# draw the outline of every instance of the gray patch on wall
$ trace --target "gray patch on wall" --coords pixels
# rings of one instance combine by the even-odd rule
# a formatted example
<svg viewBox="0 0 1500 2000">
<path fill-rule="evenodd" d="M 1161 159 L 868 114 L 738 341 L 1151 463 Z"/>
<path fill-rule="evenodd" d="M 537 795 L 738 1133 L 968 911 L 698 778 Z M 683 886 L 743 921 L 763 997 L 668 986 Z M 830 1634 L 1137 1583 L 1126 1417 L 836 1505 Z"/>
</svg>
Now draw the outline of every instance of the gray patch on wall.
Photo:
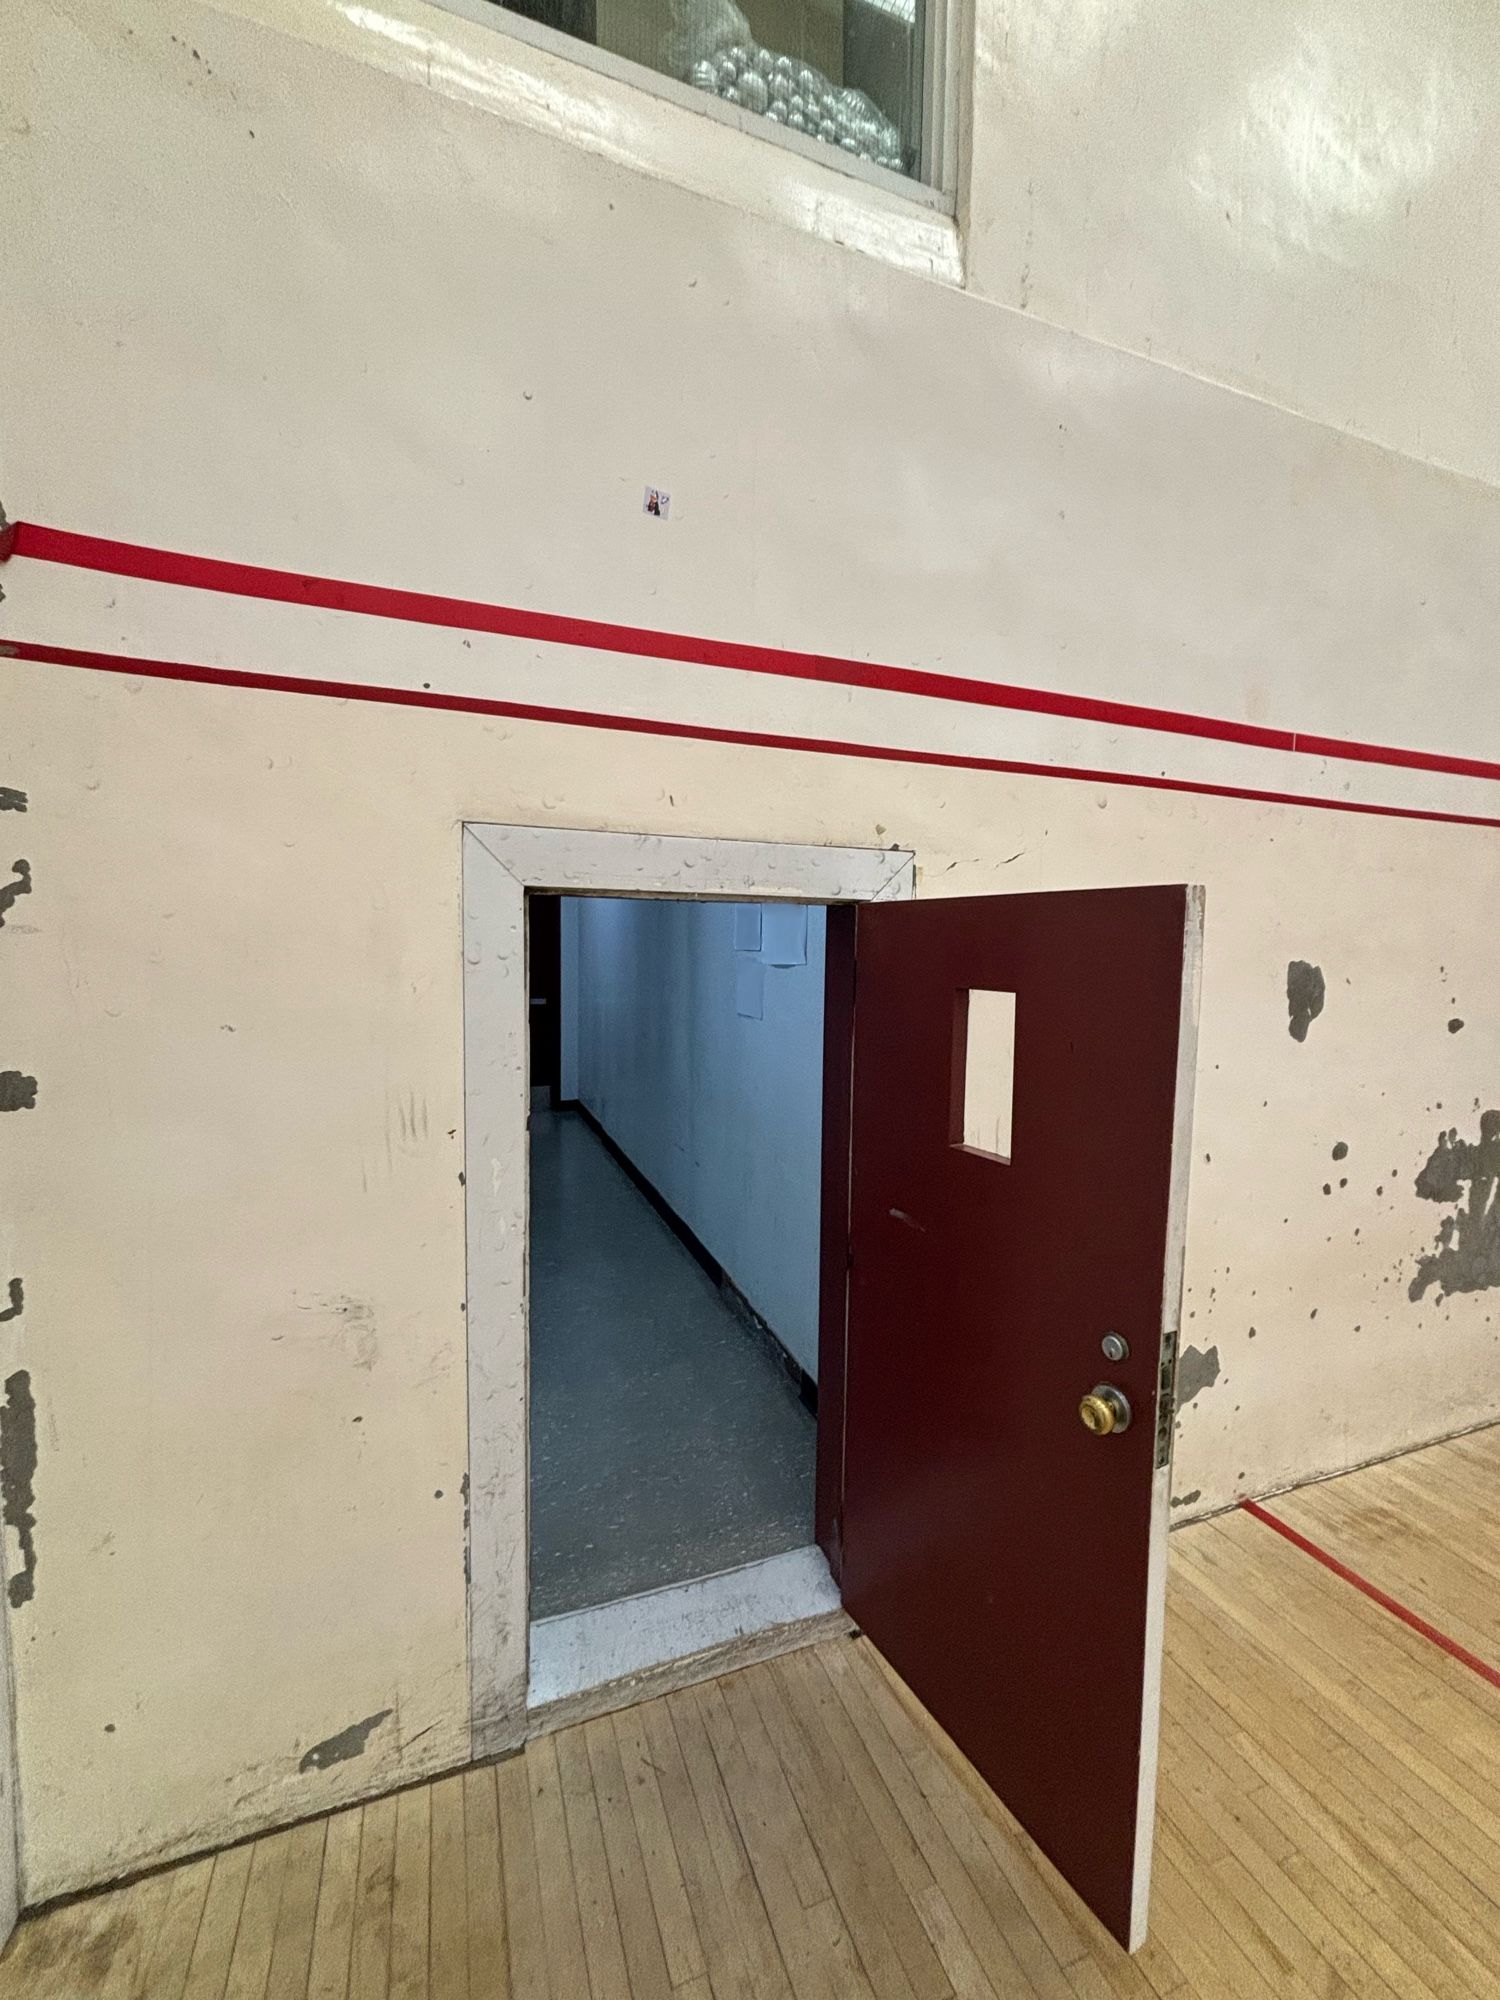
<svg viewBox="0 0 1500 2000">
<path fill-rule="evenodd" d="M 1434 1150 L 1416 1178 L 1415 1189 L 1420 1198 L 1455 1206 L 1439 1227 L 1435 1250 L 1419 1257 L 1417 1269 L 1408 1289 L 1411 1301 L 1419 1301 L 1434 1283 L 1442 1295 L 1477 1292 L 1500 1284 L 1500 1110 L 1490 1109 L 1481 1114 L 1478 1141 L 1460 1140 L 1456 1127 L 1440 1134 Z"/>
<path fill-rule="evenodd" d="M 1216 1344 L 1205 1351 L 1190 1346 L 1181 1350 L 1178 1362 L 1176 1380 L 1176 1407 L 1180 1411 L 1193 1401 L 1202 1391 L 1215 1385 L 1220 1375 L 1220 1361 Z"/>
<path fill-rule="evenodd" d="M 8 786 L 0 786 L 0 812 L 5 810 L 24 812 L 28 809 L 28 795 L 23 791 Z"/>
<path fill-rule="evenodd" d="M 309 1749 L 300 1760 L 298 1767 L 300 1773 L 321 1770 L 364 1754 L 371 1733 L 394 1712 L 389 1707 L 353 1724 Z"/>
<path fill-rule="evenodd" d="M 36 1078 L 12 1070 L 0 1072 L 0 1113 L 35 1108 L 38 1085 Z"/>
<path fill-rule="evenodd" d="M 1287 966 L 1287 998 L 1289 1017 L 1289 1032 L 1295 1041 L 1305 1042 L 1311 1022 L 1323 1012 L 1326 994 L 1324 975 L 1320 967 L 1307 962 L 1293 960 Z"/>
<path fill-rule="evenodd" d="M 20 895 L 32 893 L 32 882 L 30 864 L 26 859 L 18 859 L 12 863 L 13 878 L 9 883 L 0 884 L 0 926 L 4 925 L 4 917 Z"/>
<path fill-rule="evenodd" d="M 12 1277 L 8 1282 L 8 1305 L 5 1310 L 0 1310 L 0 1323 L 20 1317 L 24 1309 L 24 1297 L 23 1282 L 20 1277 Z"/>
<path fill-rule="evenodd" d="M 5 1402 L 0 1407 L 0 1507 L 5 1525 L 17 1531 L 23 1568 L 8 1580 L 8 1598 L 13 1608 L 32 1600 L 37 1559 L 35 1545 L 34 1484 L 37 1462 L 35 1406 L 28 1372 L 20 1369 L 4 1382 Z"/>
<path fill-rule="evenodd" d="M 1178 1497 L 1174 1496 L 1169 1504 L 1174 1508 L 1190 1505 L 1201 1498 L 1201 1489 L 1195 1489 Z"/>
</svg>

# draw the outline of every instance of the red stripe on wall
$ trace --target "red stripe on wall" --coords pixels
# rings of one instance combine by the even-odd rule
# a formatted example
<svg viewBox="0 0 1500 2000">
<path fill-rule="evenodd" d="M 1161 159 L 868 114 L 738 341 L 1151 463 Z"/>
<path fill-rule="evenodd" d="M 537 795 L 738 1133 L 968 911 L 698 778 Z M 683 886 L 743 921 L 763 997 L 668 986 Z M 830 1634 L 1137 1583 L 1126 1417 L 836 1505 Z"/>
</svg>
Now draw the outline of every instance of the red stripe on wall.
<svg viewBox="0 0 1500 2000">
<path fill-rule="evenodd" d="M 1413 1630 L 1493 1686 L 1500 1690 L 1500 1671 L 1464 1647 L 1257 1502 L 1243 1501 L 1242 1508 Z"/>
<path fill-rule="evenodd" d="M 151 678 L 480 714 L 663 737 L 993 773 L 1039 777 L 1397 819 L 1500 829 L 1500 818 L 1376 804 L 1049 763 L 981 757 L 821 738 L 749 731 L 431 691 L 254 672 L 65 648 L 42 642 L 0 641 L 0 657 Z"/>
<path fill-rule="evenodd" d="M 1493 780 L 1500 779 L 1498 762 L 1322 736 L 1170 710 L 788 649 L 744 644 L 246 564 L 67 531 L 25 521 L 15 524 L 8 553 L 76 568 L 241 596 L 598 650 L 897 693 L 1227 742 L 1258 748 Z"/>
</svg>

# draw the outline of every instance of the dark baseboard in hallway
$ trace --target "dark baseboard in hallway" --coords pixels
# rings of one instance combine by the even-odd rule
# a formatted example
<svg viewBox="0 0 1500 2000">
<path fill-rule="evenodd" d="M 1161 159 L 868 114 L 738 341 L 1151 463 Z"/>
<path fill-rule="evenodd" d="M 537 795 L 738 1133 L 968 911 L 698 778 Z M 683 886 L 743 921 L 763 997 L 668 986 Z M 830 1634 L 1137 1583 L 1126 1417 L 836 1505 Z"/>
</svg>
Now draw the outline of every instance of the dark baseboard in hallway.
<svg viewBox="0 0 1500 2000">
<path fill-rule="evenodd" d="M 817 1384 L 796 1359 L 771 1326 L 755 1309 L 695 1232 L 580 1099 L 556 1099 L 555 1110 L 577 1114 L 660 1217 L 716 1285 L 749 1336 L 760 1342 L 791 1380 L 804 1407 L 815 1416 L 818 1404 Z"/>
</svg>

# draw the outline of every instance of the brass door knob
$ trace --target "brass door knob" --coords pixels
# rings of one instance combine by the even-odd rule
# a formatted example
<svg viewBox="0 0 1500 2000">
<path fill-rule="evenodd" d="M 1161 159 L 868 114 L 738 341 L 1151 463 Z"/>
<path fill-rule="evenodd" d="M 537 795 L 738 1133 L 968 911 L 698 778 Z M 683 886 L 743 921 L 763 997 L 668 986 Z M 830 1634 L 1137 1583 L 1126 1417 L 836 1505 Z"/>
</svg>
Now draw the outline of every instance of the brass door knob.
<svg viewBox="0 0 1500 2000">
<path fill-rule="evenodd" d="M 1101 1437 L 1124 1431 L 1129 1426 L 1131 1419 L 1130 1405 L 1123 1392 L 1111 1385 L 1100 1384 L 1082 1398 L 1079 1407 L 1080 1420 L 1093 1435 Z"/>
</svg>

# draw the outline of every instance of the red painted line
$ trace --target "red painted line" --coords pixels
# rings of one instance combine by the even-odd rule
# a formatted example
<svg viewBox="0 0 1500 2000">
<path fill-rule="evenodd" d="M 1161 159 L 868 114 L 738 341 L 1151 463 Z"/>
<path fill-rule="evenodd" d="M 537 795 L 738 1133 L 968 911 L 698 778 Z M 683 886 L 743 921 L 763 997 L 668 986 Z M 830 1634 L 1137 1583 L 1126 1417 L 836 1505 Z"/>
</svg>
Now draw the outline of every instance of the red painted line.
<svg viewBox="0 0 1500 2000">
<path fill-rule="evenodd" d="M 8 553 L 81 569 L 235 595 L 597 650 L 849 686 L 1233 743 L 1244 746 L 1495 780 L 1500 779 L 1500 762 L 1315 735 L 1105 699 L 1073 695 L 810 652 L 725 641 L 229 561 L 68 531 L 24 521 L 15 524 Z"/>
<path fill-rule="evenodd" d="M 0 641 L 0 657 L 151 678 L 489 715 L 664 737 L 1003 774 L 1040 777 L 1371 816 L 1500 829 L 1498 818 L 1277 792 L 1118 771 L 910 749 L 842 740 L 750 731 L 431 691 L 255 672 L 65 648 L 42 642 Z"/>
<path fill-rule="evenodd" d="M 1494 1687 L 1500 1690 L 1500 1670 L 1486 1662 L 1302 1534 L 1256 1501 L 1243 1501 L 1240 1506 L 1248 1513 L 1355 1588 L 1386 1611 Z"/>
</svg>

